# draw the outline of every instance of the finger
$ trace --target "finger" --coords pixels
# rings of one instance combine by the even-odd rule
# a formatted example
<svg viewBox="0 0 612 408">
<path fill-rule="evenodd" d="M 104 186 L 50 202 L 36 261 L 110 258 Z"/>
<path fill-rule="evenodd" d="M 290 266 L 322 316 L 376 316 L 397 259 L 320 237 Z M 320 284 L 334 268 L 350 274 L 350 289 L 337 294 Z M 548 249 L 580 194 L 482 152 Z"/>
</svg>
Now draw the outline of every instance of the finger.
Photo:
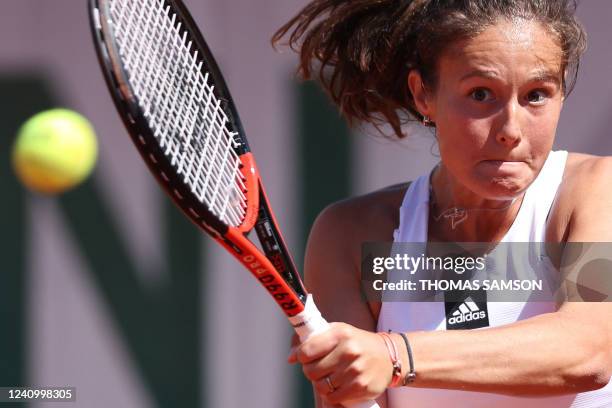
<svg viewBox="0 0 612 408">
<path fill-rule="evenodd" d="M 311 379 L 311 381 L 316 391 L 322 395 L 326 395 L 336 391 L 341 388 L 342 388 L 346 381 L 350 381 L 351 377 L 346 372 L 352 369 L 345 364 L 340 365 L 335 365 L 331 366 L 325 371 L 320 372 L 324 374 Z"/>
<path fill-rule="evenodd" d="M 355 398 L 354 393 L 352 389 L 347 387 L 343 387 L 341 388 L 335 388 L 334 392 L 330 392 L 326 394 L 321 394 L 321 398 L 328 404 L 337 405 L 345 404 L 349 397 L 354 400 Z"/>
<path fill-rule="evenodd" d="M 339 387 L 332 393 L 320 396 L 329 404 L 338 404 L 343 406 L 348 405 L 352 401 L 360 401 L 374 399 L 371 395 L 368 394 L 366 386 L 363 384 L 358 384 L 354 382 L 348 382 Z"/>
<path fill-rule="evenodd" d="M 338 388 L 333 379 L 333 375 L 331 374 L 312 383 L 315 390 L 319 395 L 324 396 L 329 394 L 335 392 Z"/>
<path fill-rule="evenodd" d="M 291 346 L 294 347 L 298 346 L 300 344 L 300 340 L 298 335 L 296 334 L 298 333 L 294 333 L 292 336 L 291 341 Z"/>
<path fill-rule="evenodd" d="M 358 375 L 358 371 L 355 366 L 350 364 L 334 372 L 334 378 L 333 383 L 336 388 L 334 392 L 326 394 L 325 397 L 327 397 L 330 404 L 344 404 L 348 401 L 366 397 L 365 392 L 367 389 L 367 384 L 364 383 L 363 377 Z"/>
<path fill-rule="evenodd" d="M 288 363 L 293 364 L 297 362 L 297 357 L 296 355 L 297 349 L 300 343 L 299 336 L 295 332 L 292 336 L 291 341 L 291 345 L 287 359 Z"/>
<path fill-rule="evenodd" d="M 287 359 L 288 363 L 292 364 L 297 363 L 297 346 L 292 346 L 289 351 L 289 354 Z"/>
<path fill-rule="evenodd" d="M 297 360 L 303 364 L 308 363 L 320 359 L 330 353 L 338 344 L 338 340 L 334 335 L 328 331 L 312 337 L 307 340 L 298 347 L 297 354 Z"/>
<path fill-rule="evenodd" d="M 331 352 L 320 359 L 307 363 L 303 363 L 303 370 L 306 377 L 313 382 L 324 378 L 332 373 L 341 373 L 345 371 L 350 363 L 350 361 L 345 361 L 340 358 L 343 357 L 336 346 Z"/>
</svg>

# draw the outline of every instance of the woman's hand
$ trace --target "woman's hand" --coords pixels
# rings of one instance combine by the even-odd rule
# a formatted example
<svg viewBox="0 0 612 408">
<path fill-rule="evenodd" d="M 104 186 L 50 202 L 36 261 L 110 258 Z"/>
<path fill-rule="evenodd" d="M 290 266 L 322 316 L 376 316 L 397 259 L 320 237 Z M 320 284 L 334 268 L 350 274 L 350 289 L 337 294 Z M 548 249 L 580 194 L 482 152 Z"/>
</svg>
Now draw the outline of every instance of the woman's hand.
<svg viewBox="0 0 612 408">
<path fill-rule="evenodd" d="M 312 382 L 317 392 L 326 403 L 333 404 L 340 404 L 351 401 L 373 400 L 385 391 L 391 381 L 392 373 L 392 367 L 386 346 L 383 339 L 375 333 L 359 329 L 345 323 L 332 323 L 329 330 L 315 336 L 293 349 L 288 359 L 290 363 L 298 362 L 302 364 L 305 376 Z"/>
</svg>

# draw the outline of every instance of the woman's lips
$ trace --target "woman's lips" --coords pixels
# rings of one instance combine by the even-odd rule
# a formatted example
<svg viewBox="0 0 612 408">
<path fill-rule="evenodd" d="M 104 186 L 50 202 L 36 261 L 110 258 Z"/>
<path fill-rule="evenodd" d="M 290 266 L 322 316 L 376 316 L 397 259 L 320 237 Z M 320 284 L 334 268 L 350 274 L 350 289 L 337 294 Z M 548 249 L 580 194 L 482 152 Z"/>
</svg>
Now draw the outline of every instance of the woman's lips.
<svg viewBox="0 0 612 408">
<path fill-rule="evenodd" d="M 515 173 L 521 169 L 525 164 L 524 162 L 520 161 L 491 160 L 485 160 L 480 163 L 488 170 L 497 173 Z"/>
<path fill-rule="evenodd" d="M 523 163 L 522 161 L 516 160 L 484 160 L 484 162 L 494 164 L 499 164 L 499 165 L 507 163 Z"/>
</svg>

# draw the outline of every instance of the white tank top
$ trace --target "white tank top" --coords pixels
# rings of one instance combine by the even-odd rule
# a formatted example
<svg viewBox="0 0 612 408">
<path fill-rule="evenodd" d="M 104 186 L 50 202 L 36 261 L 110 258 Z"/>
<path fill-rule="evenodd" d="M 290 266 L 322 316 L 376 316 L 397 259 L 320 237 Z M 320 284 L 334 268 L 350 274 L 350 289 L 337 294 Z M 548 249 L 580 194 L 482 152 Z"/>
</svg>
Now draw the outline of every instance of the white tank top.
<svg viewBox="0 0 612 408">
<path fill-rule="evenodd" d="M 508 408 L 512 407 L 531 408 L 560 408 L 564 407 L 581 408 L 612 407 L 612 380 L 606 387 L 595 391 L 554 397 L 536 398 L 513 397 L 497 394 L 465 391 L 403 387 L 387 390 L 389 408 L 433 408 L 437 407 L 476 408 L 483 407 Z M 563 176 L 567 155 L 565 150 L 550 153 L 540 173 L 526 191 L 519 211 L 512 225 L 501 242 L 544 242 L 547 218 Z M 383 302 L 376 330 L 402 332 L 430 330 L 446 330 L 446 316 L 444 302 Z M 394 234 L 394 242 L 427 242 L 429 210 L 429 185 L 430 173 L 419 177 L 408 189 L 400 209 L 400 223 Z M 488 302 L 489 326 L 499 326 L 555 310 L 554 302 Z M 508 270 L 518 273 L 527 265 L 531 268 L 540 268 L 541 275 L 553 270 L 547 258 L 531 252 L 528 257 L 508 258 Z M 418 374 L 418 359 L 415 363 Z"/>
</svg>

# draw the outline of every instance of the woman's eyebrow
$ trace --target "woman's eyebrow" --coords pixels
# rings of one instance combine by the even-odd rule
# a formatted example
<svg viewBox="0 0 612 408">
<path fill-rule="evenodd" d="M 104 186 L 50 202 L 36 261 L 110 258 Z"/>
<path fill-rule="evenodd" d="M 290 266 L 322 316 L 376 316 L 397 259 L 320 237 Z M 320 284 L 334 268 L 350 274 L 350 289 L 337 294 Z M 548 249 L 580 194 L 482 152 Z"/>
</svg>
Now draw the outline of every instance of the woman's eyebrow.
<svg viewBox="0 0 612 408">
<path fill-rule="evenodd" d="M 561 73 L 546 69 L 542 69 L 534 72 L 530 77 L 530 81 L 547 82 L 552 82 L 557 84 L 561 83 Z"/>
<path fill-rule="evenodd" d="M 529 81 L 547 82 L 551 82 L 559 84 L 561 81 L 560 74 L 556 72 L 546 69 L 537 70 L 530 74 Z M 492 79 L 500 77 L 499 73 L 493 70 L 480 69 L 476 69 L 469 72 L 460 78 L 460 82 L 461 81 L 475 77 L 487 78 Z"/>
<path fill-rule="evenodd" d="M 472 78 L 473 77 L 496 78 L 500 76 L 499 73 L 493 70 L 481 69 L 474 69 L 466 74 L 460 78 L 460 82 L 461 81 Z"/>
</svg>

